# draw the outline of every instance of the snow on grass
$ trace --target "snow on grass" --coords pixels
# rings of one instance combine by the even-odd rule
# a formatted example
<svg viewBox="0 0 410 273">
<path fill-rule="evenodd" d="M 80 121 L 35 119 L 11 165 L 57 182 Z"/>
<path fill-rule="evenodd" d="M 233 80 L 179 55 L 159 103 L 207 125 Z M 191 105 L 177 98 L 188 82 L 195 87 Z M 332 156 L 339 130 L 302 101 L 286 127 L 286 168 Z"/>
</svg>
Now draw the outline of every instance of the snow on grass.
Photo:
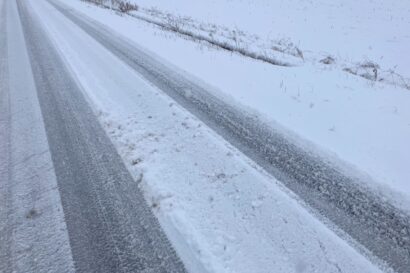
<svg viewBox="0 0 410 273">
<path fill-rule="evenodd" d="M 410 36 L 408 30 L 410 26 L 410 5 L 408 1 L 400 1 L 388 2 L 381 0 L 365 0 L 361 1 L 349 0 L 337 0 L 333 1 L 319 0 L 302 1 L 298 0 L 260 0 L 256 1 L 242 0 L 210 0 L 195 2 L 184 0 L 169 1 L 165 0 L 132 0 L 140 5 L 142 9 L 154 7 L 166 14 L 179 17 L 190 17 L 197 21 L 226 26 L 230 29 L 240 29 L 245 32 L 257 35 L 263 39 L 269 38 L 277 40 L 284 39 L 292 41 L 302 50 L 304 54 L 311 52 L 321 53 L 335 56 L 339 59 L 360 62 L 369 59 L 387 69 L 396 67 L 396 72 L 410 78 L 409 58 L 406 58 L 405 53 L 410 47 Z"/>
<path fill-rule="evenodd" d="M 140 9 L 140 13 L 132 13 L 134 17 L 159 25 L 165 29 L 186 35 L 196 40 L 205 41 L 230 51 L 237 52 L 245 56 L 257 59 L 276 65 L 292 66 L 301 65 L 305 62 L 313 64 L 317 62 L 338 67 L 345 71 L 372 81 L 379 81 L 405 88 L 410 90 L 410 79 L 403 76 L 391 69 L 383 69 L 376 63 L 372 61 L 363 61 L 357 65 L 348 60 L 337 59 L 332 57 L 331 53 L 316 52 L 299 48 L 290 38 L 280 38 L 274 39 L 253 34 L 244 31 L 236 25 L 232 28 L 208 22 L 208 23 L 197 21 L 189 16 L 175 15 L 171 13 L 166 13 L 155 7 Z M 366 70 L 363 74 L 358 69 L 368 68 L 365 64 L 372 64 L 370 75 Z M 247 18 L 242 24 L 254 18 Z M 325 61 L 331 59 L 331 62 Z"/>
<path fill-rule="evenodd" d="M 369 61 L 367 56 L 363 55 L 352 61 L 348 58 L 340 56 L 339 50 L 340 45 L 327 52 L 323 51 L 323 47 L 312 49 L 301 48 L 293 42 L 291 38 L 281 35 L 275 38 L 271 38 L 272 32 L 277 32 L 277 26 L 273 27 L 268 24 L 258 26 L 264 31 L 270 30 L 268 35 L 259 29 L 253 29 L 254 32 L 248 32 L 243 30 L 249 22 L 256 20 L 259 15 L 266 16 L 263 9 L 270 5 L 264 2 L 242 7 L 246 10 L 254 9 L 255 13 L 242 20 L 240 13 L 229 16 L 224 16 L 224 22 L 231 26 L 218 25 L 208 19 L 204 14 L 216 12 L 209 7 L 217 9 L 227 9 L 227 14 L 231 13 L 231 7 L 222 1 L 217 8 L 213 3 L 202 11 L 202 16 L 194 13 L 197 18 L 207 18 L 203 21 L 191 17 L 191 10 L 186 10 L 186 6 L 191 6 L 184 0 L 180 0 L 173 4 L 174 13 L 165 11 L 153 5 L 156 3 L 160 6 L 170 7 L 161 1 L 151 1 L 142 8 L 128 9 L 124 11 L 121 7 L 126 6 L 133 6 L 128 2 L 114 1 L 115 5 L 109 0 L 86 0 L 108 8 L 113 7 L 141 20 L 157 25 L 166 30 L 174 32 L 196 41 L 207 42 L 210 46 L 214 46 L 275 65 L 288 66 L 302 65 L 306 62 L 312 64 L 320 63 L 332 66 L 354 75 L 362 77 L 371 81 L 378 81 L 397 86 L 410 90 L 410 79 L 407 74 L 403 75 L 397 72 L 397 64 L 404 62 L 399 58 L 392 59 L 397 62 L 391 67 L 382 67 L 373 60 Z M 326 5 L 313 12 L 334 13 L 334 7 Z M 319 36 L 329 34 L 324 29 L 324 33 L 313 33 L 321 41 L 328 38 Z M 349 41 L 360 48 L 363 39 L 356 41 Z M 314 30 L 301 26 L 300 32 L 311 32 Z M 373 64 L 370 73 L 363 65 L 369 63 Z M 357 11 L 351 15 L 356 18 L 361 16 L 361 12 Z M 377 22 L 381 19 L 376 15 L 373 19 Z M 241 6 L 242 3 L 233 1 L 235 5 Z M 337 22 L 343 27 L 347 27 L 342 22 Z M 352 2 L 348 6 L 355 8 Z M 308 14 L 309 18 L 317 14 Z M 255 33 L 264 33 L 262 37 Z M 338 52 L 339 58 L 333 57 Z M 293 5 L 300 4 L 297 0 Z M 381 55 L 380 62 L 385 57 Z M 180 15 L 181 10 L 186 14 Z M 383 34 L 390 33 L 382 30 Z M 289 14 L 295 12 L 288 10 Z M 324 21 L 315 23 L 328 23 Z M 353 28 L 349 25 L 349 31 Z M 345 36 L 349 33 L 344 31 Z"/>
</svg>

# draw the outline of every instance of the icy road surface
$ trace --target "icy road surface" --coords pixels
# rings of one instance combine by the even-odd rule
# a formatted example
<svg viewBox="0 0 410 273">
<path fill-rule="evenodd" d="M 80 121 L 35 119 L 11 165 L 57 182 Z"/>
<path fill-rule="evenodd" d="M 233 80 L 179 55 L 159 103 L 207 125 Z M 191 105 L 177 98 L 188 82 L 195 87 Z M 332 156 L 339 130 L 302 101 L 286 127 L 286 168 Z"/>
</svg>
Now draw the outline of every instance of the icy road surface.
<svg viewBox="0 0 410 273">
<path fill-rule="evenodd" d="M 0 199 L 0 272 L 184 272 L 186 267 L 189 272 L 378 272 L 391 268 L 404 273 L 410 268 L 409 217 L 356 183 L 353 179 L 317 157 L 307 153 L 262 122 L 207 91 L 205 86 L 95 22 L 55 1 L 1 1 L 0 28 L 1 88 Z M 156 212 L 161 226 L 150 210 Z M 298 195 L 289 192 L 281 183 Z M 267 173 L 253 162 L 263 166 Z"/>
</svg>

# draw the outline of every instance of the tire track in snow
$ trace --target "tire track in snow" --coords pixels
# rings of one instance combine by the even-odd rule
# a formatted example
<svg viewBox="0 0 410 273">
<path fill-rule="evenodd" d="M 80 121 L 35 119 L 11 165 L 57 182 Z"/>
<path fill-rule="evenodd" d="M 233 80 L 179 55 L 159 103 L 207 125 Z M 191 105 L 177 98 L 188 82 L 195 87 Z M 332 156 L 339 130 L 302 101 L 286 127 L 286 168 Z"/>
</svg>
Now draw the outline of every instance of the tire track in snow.
<svg viewBox="0 0 410 273">
<path fill-rule="evenodd" d="M 0 32 L 0 183 L 0 272 L 51 272 L 72 273 L 74 269 L 68 237 L 54 170 L 50 155 L 43 121 L 27 54 L 23 35 L 15 1 L 1 0 Z"/>
<path fill-rule="evenodd" d="M 17 1 L 24 34 L 40 105 L 43 116 L 51 154 L 63 207 L 76 272 L 185 272 L 184 266 L 180 261 L 161 229 L 157 220 L 150 210 L 136 182 L 132 178 L 115 149 L 98 122 L 81 91 L 51 42 L 46 35 L 28 1 Z"/>
</svg>

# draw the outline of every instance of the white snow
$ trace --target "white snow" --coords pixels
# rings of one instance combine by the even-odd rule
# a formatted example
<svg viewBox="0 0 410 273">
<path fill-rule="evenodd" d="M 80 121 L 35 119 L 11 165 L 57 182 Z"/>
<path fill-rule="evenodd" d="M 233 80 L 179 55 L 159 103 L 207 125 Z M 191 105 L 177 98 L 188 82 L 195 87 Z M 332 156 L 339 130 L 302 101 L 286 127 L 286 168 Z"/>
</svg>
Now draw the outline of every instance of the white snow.
<svg viewBox="0 0 410 273">
<path fill-rule="evenodd" d="M 42 18 L 43 24 L 53 40 L 93 106 L 107 132 L 111 137 L 159 219 L 164 229 L 186 265 L 191 272 L 272 272 L 273 267 L 276 272 L 380 272 L 375 265 L 311 214 L 299 201 L 278 182 L 245 157 L 211 130 L 131 69 L 44 1 L 31 2 L 33 10 Z M 247 60 L 218 51 L 208 51 L 204 55 L 188 42 L 165 38 L 163 32 L 153 29 L 162 36 L 154 35 L 148 25 L 137 25 L 133 19 L 122 17 L 76 2 L 69 2 L 73 6 L 97 18 L 104 19 L 119 30 L 124 26 L 128 27 L 126 33 L 131 29 L 135 39 L 152 43 L 156 39 L 181 58 L 181 50 L 186 50 L 185 60 L 194 55 L 199 58 L 197 65 L 204 64 L 205 57 L 219 64 L 228 61 L 227 65 L 238 64 L 237 72 L 250 72 L 243 70 L 246 64 L 252 69 L 274 76 L 274 72 L 291 77 L 280 69 Z M 233 84 L 240 86 L 241 81 L 258 74 L 238 74 Z M 321 107 L 327 107 L 325 102 L 315 102 Z M 227 71 L 227 83 L 233 74 Z M 365 85 L 357 79 L 357 85 Z M 318 78 L 320 73 L 311 72 Z M 223 67 L 215 67 L 220 72 Z M 283 89 L 277 93 L 287 93 Z M 152 49 L 162 50 L 159 46 Z M 283 98 L 288 98 L 290 91 Z M 176 51 L 177 46 L 183 47 Z"/>
<path fill-rule="evenodd" d="M 179 17 L 188 17 L 201 22 L 225 26 L 233 30 L 242 30 L 250 34 L 257 34 L 261 39 L 286 40 L 293 41 L 303 52 L 328 54 L 343 60 L 358 62 L 368 59 L 376 62 L 386 69 L 393 68 L 406 77 L 410 77 L 409 57 L 405 55 L 410 47 L 410 7 L 409 1 L 398 1 L 388 2 L 381 0 L 336 0 L 332 1 L 320 0 L 303 1 L 299 0 L 216 0 L 196 1 L 194 5 L 191 0 L 130 0 L 143 8 L 150 8 L 154 7 L 163 12 Z"/>
<path fill-rule="evenodd" d="M 271 120 L 272 126 L 291 132 L 295 139 L 303 139 L 303 145 L 342 166 L 354 174 L 405 209 L 409 209 L 410 191 L 408 164 L 410 159 L 410 91 L 393 85 L 370 81 L 345 72 L 337 65 L 324 65 L 308 62 L 300 66 L 288 68 L 274 66 L 210 47 L 205 44 L 193 42 L 149 24 L 127 16 L 119 16 L 115 13 L 76 1 L 68 1 L 69 5 L 117 31 L 162 58 L 186 71 L 213 87 L 215 92 L 230 98 L 233 103 L 238 103 L 260 114 L 261 119 Z M 257 4 L 253 1 L 204 1 L 193 4 L 184 1 L 158 1 L 139 1 L 148 7 L 154 5 L 177 14 L 188 15 L 199 20 L 241 28 L 249 32 L 276 38 L 286 35 L 298 44 L 302 50 L 325 55 L 329 53 L 347 63 L 361 62 L 367 59 L 374 60 L 386 69 L 397 65 L 396 71 L 409 76 L 407 51 L 410 46 L 410 37 L 406 30 L 410 28 L 409 4 L 403 0 L 387 4 L 382 1 L 363 1 L 325 2 L 317 0 L 308 2 L 295 1 L 262 1 Z"/>
</svg>

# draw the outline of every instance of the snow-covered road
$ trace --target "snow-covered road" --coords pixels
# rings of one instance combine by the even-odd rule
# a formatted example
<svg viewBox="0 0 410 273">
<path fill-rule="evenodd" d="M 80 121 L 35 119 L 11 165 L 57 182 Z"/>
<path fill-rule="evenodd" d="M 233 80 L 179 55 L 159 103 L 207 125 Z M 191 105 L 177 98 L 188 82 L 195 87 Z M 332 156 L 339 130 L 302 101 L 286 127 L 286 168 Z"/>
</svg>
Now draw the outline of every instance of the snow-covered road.
<svg viewBox="0 0 410 273">
<path fill-rule="evenodd" d="M 0 149 L 0 173 L 2 180 L 0 191 L 1 202 L 0 219 L 1 237 L 0 269 L 9 272 L 37 271 L 51 263 L 61 265 L 69 272 L 74 267 L 79 272 L 184 272 L 184 268 L 150 210 L 154 209 L 162 227 L 189 272 L 376 272 L 389 266 L 399 272 L 406 272 L 410 266 L 409 217 L 343 172 L 319 157 L 307 152 L 257 118 L 215 94 L 204 84 L 94 21 L 56 1 L 2 1 L 1 5 L 0 31 L 1 84 L 2 127 Z M 47 171 L 27 165 L 24 170 L 48 176 L 35 181 L 22 179 L 27 185 L 18 181 L 12 168 L 21 160 L 12 156 L 20 148 L 24 157 L 31 154 L 45 157 L 33 161 L 35 165 L 43 160 Z M 21 234 L 33 232 L 45 236 L 36 238 L 28 236 L 24 252 L 41 254 L 48 262 L 27 254 L 26 260 L 15 257 L 21 244 L 14 244 L 21 229 Z M 36 199 L 18 199 L 26 191 L 37 192 L 32 183 L 43 183 L 45 196 L 41 198 L 46 207 L 38 212 L 27 208 L 36 208 Z M 26 221 L 35 221 L 48 227 L 40 232 L 28 227 Z M 37 125 L 35 133 L 21 133 L 28 124 Z M 24 91 L 26 98 L 16 99 L 20 106 L 8 102 Z M 46 236 L 57 231 L 55 244 L 47 241 Z M 21 121 L 13 121 L 17 116 L 13 111 L 25 114 Z M 56 246 L 58 255 L 48 255 Z M 16 183 L 22 188 L 10 190 Z M 15 200 L 28 203 L 20 206 Z M 50 271 L 62 272 L 60 267 Z"/>
<path fill-rule="evenodd" d="M 0 160 L 9 166 L 2 174 L 2 210 L 6 208 L 7 217 L 2 216 L 1 249 L 0 272 L 72 272 L 75 264 L 75 272 L 184 272 L 184 268 L 162 232 L 156 219 L 150 211 L 141 193 L 85 100 L 81 91 L 37 21 L 28 10 L 26 1 L 2 1 L 3 12 L 7 13 L 7 31 L 8 53 L 8 88 L 2 88 L 2 96 L 10 96 L 9 105 L 7 99 L 2 100 L 7 107 L 1 109 L 9 119 L 4 122 L 10 141 L 2 141 L 10 151 L 11 156 Z"/>
<path fill-rule="evenodd" d="M 48 145 L 42 115 L 38 101 L 35 87 L 16 5 L 15 1 L 0 1 L 0 8 L 0 272 L 58 272 L 75 273 L 68 240 L 67 230 Z"/>
</svg>

